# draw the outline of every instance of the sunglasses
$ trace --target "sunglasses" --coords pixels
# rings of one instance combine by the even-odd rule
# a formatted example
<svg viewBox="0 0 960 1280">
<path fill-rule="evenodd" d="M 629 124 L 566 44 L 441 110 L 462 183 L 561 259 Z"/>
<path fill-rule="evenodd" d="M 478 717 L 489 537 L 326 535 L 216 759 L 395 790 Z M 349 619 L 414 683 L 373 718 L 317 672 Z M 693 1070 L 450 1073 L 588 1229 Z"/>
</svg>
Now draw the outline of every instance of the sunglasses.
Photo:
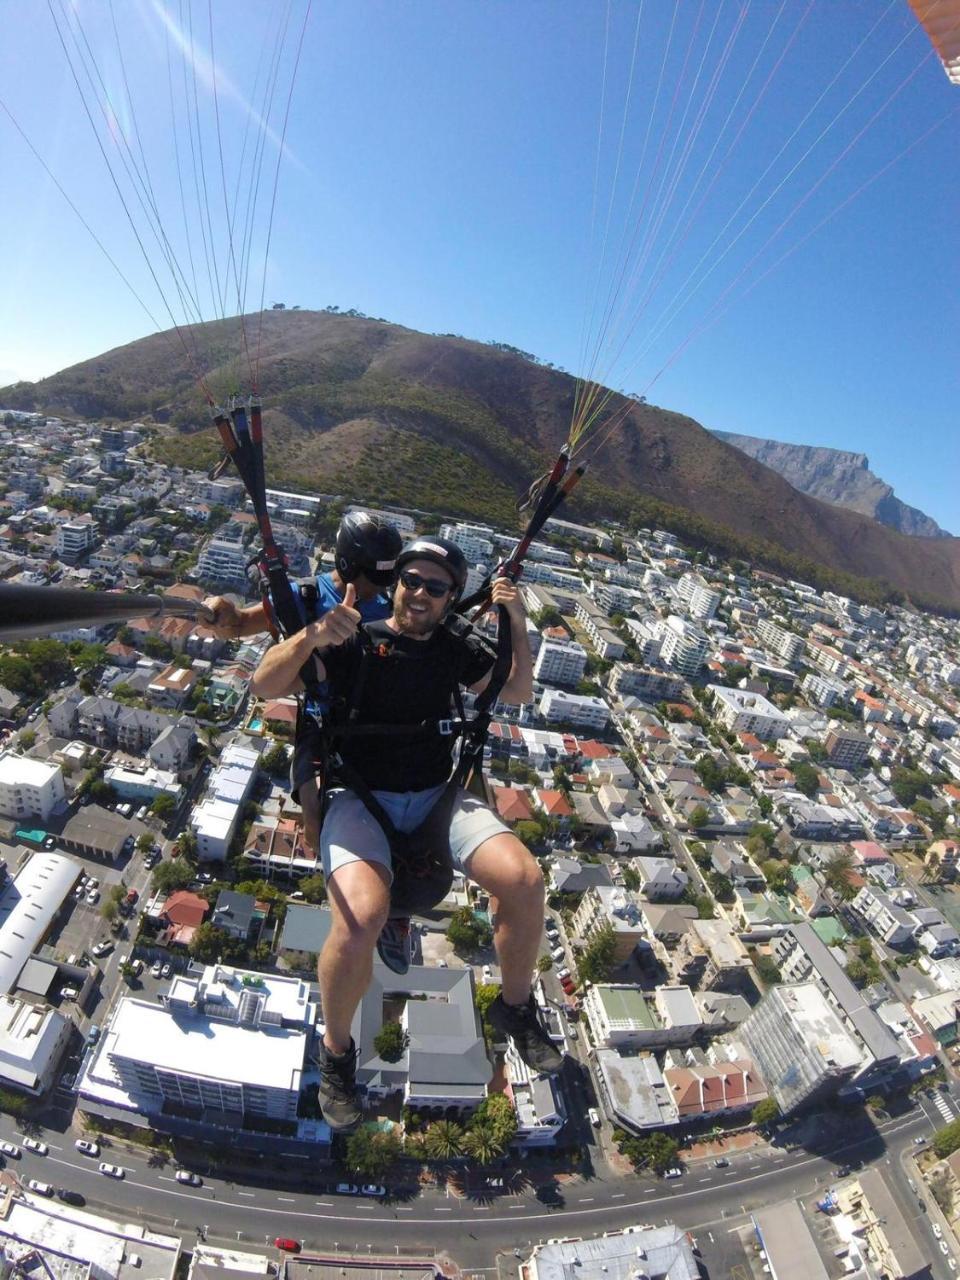
<svg viewBox="0 0 960 1280">
<path fill-rule="evenodd" d="M 399 579 L 405 589 L 414 592 L 422 588 L 426 591 L 429 596 L 436 599 L 441 599 L 452 591 L 452 584 L 435 578 L 425 578 L 413 571 L 404 571 L 399 574 Z"/>
</svg>

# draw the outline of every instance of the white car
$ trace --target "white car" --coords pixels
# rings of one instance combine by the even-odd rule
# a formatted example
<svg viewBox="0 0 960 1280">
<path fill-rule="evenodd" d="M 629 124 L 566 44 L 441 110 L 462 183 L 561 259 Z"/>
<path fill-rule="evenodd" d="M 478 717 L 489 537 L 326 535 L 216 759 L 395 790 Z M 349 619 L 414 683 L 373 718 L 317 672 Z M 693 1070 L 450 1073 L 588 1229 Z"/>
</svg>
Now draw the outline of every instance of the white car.
<svg viewBox="0 0 960 1280">
<path fill-rule="evenodd" d="M 343 1182 L 336 1184 L 336 1193 L 346 1195 L 357 1195 L 359 1192 L 359 1188 L 354 1184 Z"/>
<path fill-rule="evenodd" d="M 114 947 L 114 943 L 109 940 L 104 940 L 99 943 L 91 950 L 94 957 L 99 958 L 111 952 Z"/>
<path fill-rule="evenodd" d="M 54 1193 L 54 1189 L 52 1185 L 46 1182 L 35 1179 L 29 1179 L 27 1182 L 27 1188 L 36 1194 L 48 1197 L 52 1197 Z"/>
<path fill-rule="evenodd" d="M 80 994 L 79 989 L 70 986 L 66 986 L 61 989 L 61 998 L 65 1000 L 76 1000 Z"/>
<path fill-rule="evenodd" d="M 482 975 L 485 982 L 489 982 L 492 978 L 492 967 L 488 964 L 484 964 L 482 970 Z"/>
<path fill-rule="evenodd" d="M 12 1143 L 5 1141 L 0 1141 L 0 1154 L 10 1158 L 17 1159 L 21 1158 L 22 1153 L 20 1147 Z"/>
<path fill-rule="evenodd" d="M 30 1137 L 23 1138 L 23 1147 L 39 1156 L 45 1156 L 49 1154 L 49 1149 L 48 1145 L 41 1141 Z"/>
<path fill-rule="evenodd" d="M 558 946 L 551 950 L 551 956 L 554 961 L 559 961 L 565 959 L 565 953 L 562 947 Z"/>
<path fill-rule="evenodd" d="M 942 1231 L 939 1225 L 934 1221 L 931 1225 L 933 1233 L 938 1240 L 942 1237 Z"/>
<path fill-rule="evenodd" d="M 162 974 L 162 969 L 163 967 L 161 961 L 157 960 L 154 963 L 151 969 L 151 975 L 155 978 L 160 978 Z"/>
<path fill-rule="evenodd" d="M 195 1173 L 182 1169 L 178 1169 L 175 1174 L 176 1181 L 181 1184 L 194 1187 L 198 1187 L 202 1185 L 202 1178 Z"/>
<path fill-rule="evenodd" d="M 102 1174 L 117 1179 L 123 1179 L 125 1176 L 125 1170 L 121 1167 L 117 1165 L 105 1162 L 101 1162 L 98 1166 L 98 1171 Z"/>
<path fill-rule="evenodd" d="M 386 1189 L 383 1185 L 377 1184 L 364 1184 L 361 1189 L 361 1193 L 366 1196 L 376 1197 L 380 1198 L 386 1196 Z"/>
<path fill-rule="evenodd" d="M 663 1174 L 664 1179 L 674 1179 L 682 1177 L 683 1172 L 682 1168 L 676 1166 L 667 1169 Z"/>
<path fill-rule="evenodd" d="M 562 979 L 571 976 L 571 972 L 569 968 L 564 966 L 557 970 L 557 975 L 558 979 Z"/>
<path fill-rule="evenodd" d="M 99 892 L 97 889 L 93 889 L 86 892 L 85 899 L 88 905 L 95 905 L 99 899 Z"/>
<path fill-rule="evenodd" d="M 590 1107 L 588 1110 L 588 1115 L 591 1125 L 596 1128 L 601 1128 L 601 1119 L 598 1111 L 596 1108 Z"/>
<path fill-rule="evenodd" d="M 88 890 L 98 889 L 100 884 L 98 877 L 88 877 L 86 882 Z"/>
<path fill-rule="evenodd" d="M 162 977 L 165 979 L 169 979 L 172 975 L 173 972 L 171 963 L 167 963 L 163 965 L 162 972 Z"/>
<path fill-rule="evenodd" d="M 99 1144 L 93 1141 L 80 1139 L 75 1141 L 75 1149 L 82 1154 L 92 1157 L 97 1157 L 100 1153 L 100 1149 Z"/>
</svg>

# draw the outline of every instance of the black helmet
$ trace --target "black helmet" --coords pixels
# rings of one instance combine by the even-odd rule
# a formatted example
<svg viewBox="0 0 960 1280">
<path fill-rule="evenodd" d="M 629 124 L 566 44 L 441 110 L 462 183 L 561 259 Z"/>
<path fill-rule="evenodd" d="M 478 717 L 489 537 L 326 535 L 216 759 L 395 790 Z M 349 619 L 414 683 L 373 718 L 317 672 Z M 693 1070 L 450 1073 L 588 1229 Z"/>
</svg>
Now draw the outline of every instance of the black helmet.
<svg viewBox="0 0 960 1280">
<path fill-rule="evenodd" d="M 341 522 L 335 543 L 335 559 L 337 572 L 345 583 L 354 581 L 362 574 L 373 584 L 386 587 L 392 583 L 396 574 L 397 559 L 403 543 L 398 531 L 381 517 L 362 511 L 355 511 L 346 515 Z"/>
<path fill-rule="evenodd" d="M 422 537 L 406 545 L 397 559 L 396 569 L 397 575 L 407 563 L 416 560 L 426 560 L 440 565 L 452 576 L 455 586 L 454 600 L 458 599 L 462 593 L 466 584 L 468 573 L 468 565 L 462 550 L 452 541 L 442 538 Z"/>
</svg>

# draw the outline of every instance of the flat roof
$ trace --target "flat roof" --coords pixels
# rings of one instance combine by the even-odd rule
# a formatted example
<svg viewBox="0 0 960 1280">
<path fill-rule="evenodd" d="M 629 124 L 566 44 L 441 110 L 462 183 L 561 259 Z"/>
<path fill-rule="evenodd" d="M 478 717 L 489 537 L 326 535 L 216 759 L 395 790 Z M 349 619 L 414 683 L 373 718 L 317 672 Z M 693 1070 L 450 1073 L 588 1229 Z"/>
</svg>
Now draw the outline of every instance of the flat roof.
<svg viewBox="0 0 960 1280">
<path fill-rule="evenodd" d="M 615 1112 L 623 1121 L 641 1129 L 676 1124 L 678 1120 L 677 1108 L 655 1058 L 650 1054 L 626 1057 L 613 1050 L 597 1048 L 596 1060 L 603 1087 Z"/>
<path fill-rule="evenodd" d="M 754 1221 L 759 1231 L 769 1261 L 771 1273 L 779 1280 L 830 1280 L 805 1218 L 798 1204 L 792 1201 L 765 1209 L 754 1214 Z"/>
<path fill-rule="evenodd" d="M 104 1038 L 106 1055 L 150 1064 L 157 1069 L 219 1081 L 298 1091 L 305 1057 L 307 1035 L 304 1030 L 263 1024 L 253 1028 L 192 1012 L 172 1013 L 161 1006 L 127 998 L 122 1000 Z"/>
<path fill-rule="evenodd" d="M 13 753 L 8 752 L 0 756 L 0 785 L 41 787 L 47 784 L 55 774 L 61 773 L 60 766 Z"/>
<path fill-rule="evenodd" d="M 697 1280 L 701 1273 L 688 1234 L 675 1224 L 635 1228 L 628 1232 L 537 1245 L 531 1261 L 537 1280 L 620 1280 L 631 1280 L 641 1273 L 670 1280 Z"/>
<path fill-rule="evenodd" d="M 597 997 L 608 1020 L 612 1023 L 631 1023 L 645 1030 L 659 1029 L 663 1025 L 658 1012 L 652 1002 L 639 988 L 633 987 L 598 985 L 595 989 Z"/>
</svg>

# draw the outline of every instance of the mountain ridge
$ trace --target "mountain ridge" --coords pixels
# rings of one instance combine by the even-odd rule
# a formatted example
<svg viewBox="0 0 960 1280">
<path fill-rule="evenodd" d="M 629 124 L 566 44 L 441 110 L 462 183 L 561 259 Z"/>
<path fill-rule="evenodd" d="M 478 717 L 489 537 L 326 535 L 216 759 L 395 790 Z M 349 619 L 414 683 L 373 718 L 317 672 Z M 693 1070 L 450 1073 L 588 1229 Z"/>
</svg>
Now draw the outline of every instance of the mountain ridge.
<svg viewBox="0 0 960 1280">
<path fill-rule="evenodd" d="M 870 470 L 867 454 L 822 446 L 800 445 L 736 433 L 713 430 L 715 436 L 774 470 L 796 488 L 812 497 L 864 514 L 891 528 L 913 537 L 941 538 L 952 536 L 928 515 L 898 498 L 892 486 Z"/>
<path fill-rule="evenodd" d="M 270 483 L 445 512 L 451 516 L 516 521 L 515 500 L 549 464 L 568 435 L 577 384 L 572 376 L 492 345 L 452 336 L 428 335 L 383 321 L 326 312 L 267 312 L 262 317 L 260 370 Z M 813 499 L 681 413 L 613 395 L 605 419 L 622 412 L 625 424 L 591 460 L 590 472 L 569 506 L 570 517 L 616 515 L 645 525 L 667 511 L 682 514 L 701 541 L 717 541 L 718 530 L 731 534 L 743 559 L 760 559 L 768 545 L 792 556 L 790 576 L 801 576 L 800 558 L 838 573 L 884 581 L 914 600 L 960 609 L 960 540 L 908 538 L 865 516 Z M 182 347 L 172 332 L 150 335 L 36 382 L 0 389 L 0 405 L 80 417 L 154 419 L 154 451 L 166 461 L 205 468 L 217 459 L 221 448 L 191 366 L 201 369 L 215 399 L 251 386 L 239 317 L 184 329 Z"/>
</svg>

